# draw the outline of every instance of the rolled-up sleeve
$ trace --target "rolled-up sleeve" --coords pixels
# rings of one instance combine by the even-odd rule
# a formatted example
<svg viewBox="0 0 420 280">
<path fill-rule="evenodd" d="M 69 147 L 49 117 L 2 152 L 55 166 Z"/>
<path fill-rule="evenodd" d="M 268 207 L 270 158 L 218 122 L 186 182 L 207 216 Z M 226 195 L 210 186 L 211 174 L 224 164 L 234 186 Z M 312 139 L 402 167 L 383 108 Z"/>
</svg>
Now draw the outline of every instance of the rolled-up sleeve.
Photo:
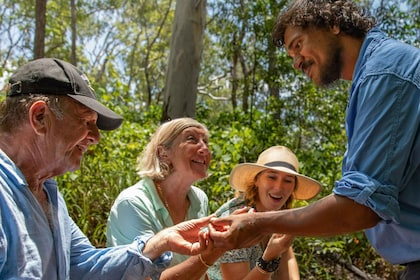
<svg viewBox="0 0 420 280">
<path fill-rule="evenodd" d="M 391 185 L 384 185 L 380 182 L 359 172 L 349 171 L 344 174 L 340 181 L 337 182 L 334 189 L 335 194 L 347 197 L 358 203 L 366 206 L 370 208 L 381 217 L 384 221 L 393 221 L 398 223 L 400 210 L 397 198 L 398 196 L 398 192 L 396 188 Z"/>
<path fill-rule="evenodd" d="M 107 248 L 99 249 L 94 248 L 86 237 L 80 231 L 76 226 L 73 236 L 70 263 L 70 278 L 79 280 L 84 279 L 143 279 L 150 277 L 153 279 L 159 279 L 161 272 L 168 267 L 172 258 L 172 252 L 164 252 L 160 257 L 153 261 L 142 255 L 142 251 L 146 242 L 150 238 L 145 238 L 139 237 L 129 245 L 124 245 Z"/>
</svg>

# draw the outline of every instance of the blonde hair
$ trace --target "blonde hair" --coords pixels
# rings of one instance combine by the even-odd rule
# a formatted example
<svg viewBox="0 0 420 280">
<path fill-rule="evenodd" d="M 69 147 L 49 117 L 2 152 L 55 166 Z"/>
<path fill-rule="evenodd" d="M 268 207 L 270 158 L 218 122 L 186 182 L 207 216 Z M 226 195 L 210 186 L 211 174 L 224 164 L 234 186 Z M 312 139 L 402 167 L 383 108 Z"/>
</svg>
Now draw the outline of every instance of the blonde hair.
<svg viewBox="0 0 420 280">
<path fill-rule="evenodd" d="M 195 127 L 204 129 L 208 137 L 209 133 L 207 127 L 203 124 L 191 118 L 178 118 L 162 124 L 155 132 L 152 136 L 150 141 L 137 160 L 138 165 L 137 168 L 138 174 L 142 177 L 146 177 L 160 181 L 166 178 L 172 171 L 172 166 L 167 162 L 160 160 L 158 153 L 158 149 L 160 146 L 166 149 L 170 149 L 174 141 L 182 131 L 190 127 Z"/>
</svg>

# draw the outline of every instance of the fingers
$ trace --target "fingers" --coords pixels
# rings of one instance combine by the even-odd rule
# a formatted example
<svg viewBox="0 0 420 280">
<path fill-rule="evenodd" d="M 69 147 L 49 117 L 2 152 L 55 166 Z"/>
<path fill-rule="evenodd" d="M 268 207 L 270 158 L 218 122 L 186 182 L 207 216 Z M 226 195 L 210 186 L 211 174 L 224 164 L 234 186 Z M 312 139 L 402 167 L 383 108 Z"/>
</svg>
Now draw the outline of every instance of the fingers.
<svg viewBox="0 0 420 280">
<path fill-rule="evenodd" d="M 201 246 L 208 246 L 211 240 L 208 231 L 208 227 L 204 227 L 205 230 L 200 230 L 198 234 L 199 240 Z"/>
<path fill-rule="evenodd" d="M 285 242 L 290 242 L 290 243 L 294 240 L 294 236 L 293 235 L 283 234 L 279 234 L 278 233 L 271 235 L 275 238 L 277 238 L 283 240 Z"/>
<path fill-rule="evenodd" d="M 276 250 L 282 252 L 286 250 L 291 246 L 293 242 L 294 236 L 290 235 L 276 233 L 272 235 L 270 239 L 267 247 L 273 248 L 277 248 Z"/>
<path fill-rule="evenodd" d="M 220 241 L 224 239 L 224 232 L 226 231 L 223 226 L 221 227 L 214 225 L 211 222 L 208 226 L 208 232 L 209 236 L 213 241 L 216 246 Z"/>
<path fill-rule="evenodd" d="M 213 245 L 213 241 L 210 237 L 208 230 L 200 230 L 198 233 L 198 242 L 196 242 L 192 243 L 190 253 L 191 255 L 195 255 L 201 253 L 206 250 L 213 250 L 211 249 L 215 247 Z M 207 229 L 207 227 L 204 228 Z"/>
<path fill-rule="evenodd" d="M 229 232 L 230 226 L 227 226 L 229 225 L 219 227 L 210 223 L 208 227 L 208 232 L 209 236 L 211 239 L 215 248 L 223 248 L 229 250 L 235 248 L 235 243 L 234 245 L 231 241 L 236 239 L 234 238 L 229 238 L 231 237 L 231 233 Z"/>
<path fill-rule="evenodd" d="M 199 232 L 199 237 L 198 235 L 199 242 L 196 242 L 192 244 L 190 252 L 191 255 L 195 255 L 200 253 L 204 251 L 209 245 L 206 235 L 208 235 L 207 233 Z"/>
<path fill-rule="evenodd" d="M 214 215 L 210 215 L 208 216 L 196 219 L 189 220 L 182 223 L 178 224 L 179 225 L 185 224 L 186 227 L 192 227 L 201 228 L 207 226 L 211 219 L 215 217 Z"/>
<path fill-rule="evenodd" d="M 250 211 L 250 210 L 254 208 L 247 207 L 243 207 L 243 208 L 236 209 L 236 210 L 232 212 L 232 215 L 234 215 L 246 213 Z"/>
<path fill-rule="evenodd" d="M 206 217 L 185 221 L 174 226 L 173 225 L 173 229 L 176 231 L 187 240 L 193 242 L 198 240 L 198 234 L 201 229 L 206 228 L 210 221 L 210 219 L 214 217 L 215 216 L 211 215 Z"/>
<path fill-rule="evenodd" d="M 273 235 L 272 233 L 271 239 L 286 239 L 286 235 L 285 234 L 275 233 Z"/>
<path fill-rule="evenodd" d="M 213 227 L 215 230 L 223 232 L 224 231 L 232 224 L 232 220 L 230 216 L 226 216 L 228 217 L 216 218 L 214 218 L 210 219 L 210 223 Z"/>
</svg>

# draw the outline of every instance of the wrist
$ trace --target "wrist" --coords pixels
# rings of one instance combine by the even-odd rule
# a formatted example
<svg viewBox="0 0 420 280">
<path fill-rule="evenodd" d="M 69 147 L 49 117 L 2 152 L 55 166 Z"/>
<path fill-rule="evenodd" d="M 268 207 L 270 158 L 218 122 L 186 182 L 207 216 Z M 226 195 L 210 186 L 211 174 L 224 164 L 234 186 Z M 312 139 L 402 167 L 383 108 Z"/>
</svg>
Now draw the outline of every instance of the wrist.
<svg viewBox="0 0 420 280">
<path fill-rule="evenodd" d="M 147 257 L 152 260 L 158 257 L 163 253 L 167 251 L 171 251 L 170 241 L 167 234 L 165 234 L 163 230 L 147 240 L 143 249 L 143 255 Z"/>
<path fill-rule="evenodd" d="M 264 275 L 271 275 L 271 272 L 268 272 L 264 270 L 257 265 L 256 264 L 255 268 L 257 271 Z"/>
<path fill-rule="evenodd" d="M 158 247 L 154 238 L 152 237 L 146 241 L 142 241 L 138 240 L 139 244 L 138 248 L 143 255 L 153 261 L 153 260 L 159 256 L 159 251 L 155 249 Z"/>
<path fill-rule="evenodd" d="M 208 268 L 212 266 L 214 264 L 212 263 L 207 262 L 209 261 L 204 260 L 202 255 L 201 252 L 198 256 L 200 261 L 204 266 Z"/>
<path fill-rule="evenodd" d="M 271 273 L 277 270 L 279 266 L 281 258 L 277 258 L 270 260 L 266 260 L 262 257 L 261 257 L 257 260 L 256 265 L 257 269 L 261 272 L 265 274 Z"/>
<path fill-rule="evenodd" d="M 273 252 L 273 254 L 268 253 L 264 252 L 263 256 L 262 254 L 262 259 L 266 261 L 270 261 L 276 259 L 281 259 L 281 258 L 283 254 L 278 254 L 278 252 Z"/>
</svg>

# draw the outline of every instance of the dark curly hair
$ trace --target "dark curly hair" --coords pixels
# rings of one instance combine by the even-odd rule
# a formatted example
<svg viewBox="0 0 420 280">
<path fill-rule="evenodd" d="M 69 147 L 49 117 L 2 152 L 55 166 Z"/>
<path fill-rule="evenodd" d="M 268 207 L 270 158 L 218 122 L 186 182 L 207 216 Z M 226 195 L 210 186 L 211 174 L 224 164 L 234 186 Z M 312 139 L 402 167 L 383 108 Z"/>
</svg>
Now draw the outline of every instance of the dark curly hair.
<svg viewBox="0 0 420 280">
<path fill-rule="evenodd" d="M 338 26 L 341 32 L 357 38 L 363 38 L 366 34 L 376 23 L 374 17 L 368 15 L 367 10 L 363 9 L 350 0 L 295 0 L 291 5 L 281 12 L 276 21 L 273 29 L 272 36 L 274 44 L 278 47 L 284 46 L 284 34 L 287 26 L 294 26 L 303 28 L 314 27 L 323 29 L 327 29 L 334 26 Z"/>
</svg>

